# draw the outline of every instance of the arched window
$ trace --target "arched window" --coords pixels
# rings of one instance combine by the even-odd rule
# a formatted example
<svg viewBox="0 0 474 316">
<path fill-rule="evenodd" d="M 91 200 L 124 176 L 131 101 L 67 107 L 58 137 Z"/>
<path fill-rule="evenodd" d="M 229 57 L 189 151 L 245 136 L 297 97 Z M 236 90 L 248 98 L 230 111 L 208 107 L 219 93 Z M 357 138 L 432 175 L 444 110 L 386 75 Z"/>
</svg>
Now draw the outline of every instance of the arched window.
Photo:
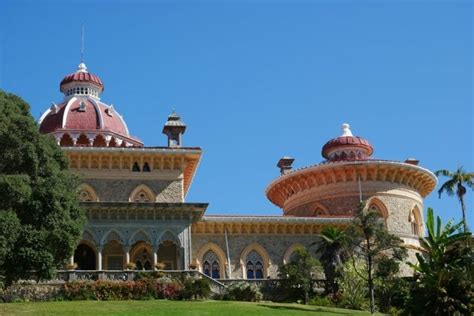
<svg viewBox="0 0 474 316">
<path fill-rule="evenodd" d="M 221 278 L 220 277 L 220 272 L 219 263 L 218 261 L 214 261 L 212 264 L 212 278 L 217 279 Z"/>
<path fill-rule="evenodd" d="M 212 276 L 211 275 L 210 263 L 207 261 L 205 261 L 203 265 L 203 273 L 208 276 Z"/>
<path fill-rule="evenodd" d="M 86 202 L 93 201 L 93 198 L 90 192 L 86 190 L 81 190 L 79 194 L 79 200 L 82 202 Z"/>
<path fill-rule="evenodd" d="M 92 187 L 86 184 L 82 184 L 79 190 L 79 201 L 84 202 L 93 202 L 98 201 L 97 195 L 96 194 Z"/>
<path fill-rule="evenodd" d="M 264 275 L 263 266 L 262 262 L 263 260 L 260 254 L 253 250 L 247 256 L 247 262 L 246 266 L 247 274 L 247 279 L 263 279 Z"/>
<path fill-rule="evenodd" d="M 147 192 L 146 192 L 142 190 L 136 194 L 134 201 L 135 199 L 135 202 L 143 203 L 150 202 L 151 199 Z"/>
<path fill-rule="evenodd" d="M 152 190 L 147 187 L 147 186 L 142 184 L 142 185 L 137 186 L 131 193 L 129 199 L 130 202 L 137 202 L 141 203 L 150 202 L 154 202 L 155 200 L 155 195 Z"/>
<path fill-rule="evenodd" d="M 380 216 L 380 218 L 383 222 L 385 226 L 387 226 L 387 222 L 388 212 L 385 206 L 381 201 L 377 199 L 372 199 L 368 207 L 368 211 L 378 213 Z"/>
<path fill-rule="evenodd" d="M 254 265 L 252 261 L 248 261 L 247 264 L 247 279 L 254 279 Z"/>
<path fill-rule="evenodd" d="M 140 168 L 137 162 L 136 161 L 133 165 L 132 170 L 134 172 L 140 172 Z"/>
<path fill-rule="evenodd" d="M 255 278 L 258 279 L 263 279 L 263 264 L 259 261 L 257 261 L 255 265 Z"/>
<path fill-rule="evenodd" d="M 144 172 L 150 172 L 150 168 L 148 162 L 145 162 L 142 170 Z"/>
<path fill-rule="evenodd" d="M 213 278 L 218 279 L 220 278 L 220 262 L 219 258 L 215 252 L 209 249 L 203 257 L 203 265 L 202 269 L 203 273 Z"/>
<path fill-rule="evenodd" d="M 420 213 L 420 212 L 417 206 L 415 208 L 411 210 L 409 217 L 409 221 L 411 228 L 411 233 L 414 235 L 420 236 L 421 235 L 423 230 L 422 228 L 423 226 Z"/>
</svg>

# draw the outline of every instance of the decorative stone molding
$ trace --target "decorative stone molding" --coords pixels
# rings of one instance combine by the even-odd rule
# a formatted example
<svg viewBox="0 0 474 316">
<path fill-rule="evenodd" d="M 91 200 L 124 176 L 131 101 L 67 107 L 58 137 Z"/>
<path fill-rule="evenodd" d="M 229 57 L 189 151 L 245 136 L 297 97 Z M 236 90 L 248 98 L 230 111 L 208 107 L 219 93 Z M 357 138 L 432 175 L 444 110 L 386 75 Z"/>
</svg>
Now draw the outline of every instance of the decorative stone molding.
<svg viewBox="0 0 474 316">
<path fill-rule="evenodd" d="M 433 173 L 426 169 L 410 164 L 392 161 L 372 160 L 348 162 L 327 163 L 313 166 L 293 171 L 281 176 L 272 182 L 267 188 L 266 192 L 269 199 L 275 204 L 285 210 L 288 209 L 289 200 L 301 194 L 311 191 L 311 196 L 321 190 L 331 185 L 335 189 L 339 184 L 346 183 L 353 183 L 354 190 L 358 190 L 359 178 L 363 188 L 367 182 L 388 183 L 394 183 L 409 188 L 424 197 L 432 191 L 436 185 L 437 180 Z"/>
</svg>

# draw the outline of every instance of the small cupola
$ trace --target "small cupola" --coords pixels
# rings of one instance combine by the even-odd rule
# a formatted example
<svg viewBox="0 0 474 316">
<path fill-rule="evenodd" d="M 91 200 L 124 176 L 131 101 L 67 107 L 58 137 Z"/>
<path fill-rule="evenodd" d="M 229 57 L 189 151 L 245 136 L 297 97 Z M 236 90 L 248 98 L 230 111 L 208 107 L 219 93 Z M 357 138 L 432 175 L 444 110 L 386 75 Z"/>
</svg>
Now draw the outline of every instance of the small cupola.
<svg viewBox="0 0 474 316">
<path fill-rule="evenodd" d="M 373 148 L 367 140 L 361 137 L 352 135 L 349 124 L 345 123 L 342 126 L 342 135 L 327 142 L 322 149 L 322 156 L 331 162 L 340 161 L 344 161 L 365 160 L 369 159 L 373 153 Z"/>
<path fill-rule="evenodd" d="M 80 97 L 85 96 L 94 98 L 99 99 L 101 94 L 104 89 L 104 85 L 101 80 L 98 76 L 88 72 L 86 65 L 82 61 L 78 66 L 77 71 L 68 75 L 64 77 L 60 84 L 60 91 L 64 94 L 65 100 L 69 100 L 73 97 Z"/>
<path fill-rule="evenodd" d="M 168 147 L 182 147 L 182 136 L 185 132 L 186 128 L 186 124 L 182 121 L 179 115 L 174 111 L 168 116 L 168 119 L 163 128 L 162 133 L 168 137 Z"/>
</svg>

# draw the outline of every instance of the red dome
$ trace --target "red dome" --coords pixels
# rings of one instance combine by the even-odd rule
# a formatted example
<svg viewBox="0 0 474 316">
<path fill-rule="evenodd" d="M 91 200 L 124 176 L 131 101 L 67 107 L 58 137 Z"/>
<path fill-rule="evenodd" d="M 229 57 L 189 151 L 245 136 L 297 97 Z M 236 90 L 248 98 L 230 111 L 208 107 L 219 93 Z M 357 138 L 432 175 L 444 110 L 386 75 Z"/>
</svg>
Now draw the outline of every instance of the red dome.
<svg viewBox="0 0 474 316">
<path fill-rule="evenodd" d="M 329 141 L 323 146 L 322 151 L 322 156 L 327 159 L 331 161 L 350 160 L 363 160 L 369 158 L 373 153 L 373 148 L 368 141 L 363 138 L 357 136 L 353 136 L 349 128 L 349 124 L 343 124 L 343 135 L 339 137 L 333 139 Z"/>
<path fill-rule="evenodd" d="M 69 83 L 75 82 L 84 83 L 90 83 L 95 85 L 100 88 L 101 92 L 102 91 L 104 90 L 104 86 L 100 78 L 97 76 L 93 74 L 86 72 L 75 72 L 64 77 L 60 84 L 60 86 L 61 92 L 63 86 Z"/>
<path fill-rule="evenodd" d="M 120 137 L 129 142 L 136 145 L 142 144 L 137 140 L 133 139 L 129 134 L 127 126 L 121 116 L 112 107 L 91 98 L 85 97 L 74 97 L 67 102 L 57 105 L 53 105 L 43 116 L 40 120 L 40 133 L 65 132 L 79 134 L 83 133 L 104 134 L 109 134 Z"/>
</svg>

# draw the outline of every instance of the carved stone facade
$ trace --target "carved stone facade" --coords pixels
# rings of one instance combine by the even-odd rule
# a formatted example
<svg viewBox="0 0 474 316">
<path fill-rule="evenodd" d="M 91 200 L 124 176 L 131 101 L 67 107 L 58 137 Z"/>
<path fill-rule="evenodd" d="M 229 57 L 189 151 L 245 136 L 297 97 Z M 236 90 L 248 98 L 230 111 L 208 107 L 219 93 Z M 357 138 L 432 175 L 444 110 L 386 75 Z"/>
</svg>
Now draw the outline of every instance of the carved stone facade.
<svg viewBox="0 0 474 316">
<path fill-rule="evenodd" d="M 162 131 L 168 137 L 167 147 L 144 147 L 143 143 L 130 134 L 123 118 L 115 109 L 99 100 L 104 85 L 99 77 L 89 73 L 82 63 L 77 72 L 66 77 L 61 84 L 61 91 L 65 94 L 63 102 L 50 107 L 40 119 L 40 131 L 54 136 L 68 157 L 70 168 L 80 175 L 84 182 L 77 191 L 88 220 L 83 236 L 71 260 L 82 270 L 164 269 L 169 270 L 187 270 L 192 266 L 213 278 L 228 279 L 246 279 L 277 278 L 279 267 L 291 260 L 293 252 L 299 247 L 306 247 L 314 254 L 321 229 L 328 225 L 344 228 L 351 221 L 361 200 L 367 202 L 367 209 L 378 213 L 382 216 L 388 230 L 403 239 L 412 259 L 418 246 L 418 236 L 423 233 L 423 198 L 432 191 L 437 180 L 431 172 L 418 166 L 413 160 L 402 162 L 372 159 L 373 148 L 364 138 L 353 136 L 347 124 L 343 125 L 343 135 L 327 142 L 322 149 L 323 163 L 292 171 L 293 158 L 283 157 L 278 164 L 281 175 L 269 184 L 266 193 L 269 200 L 283 210 L 283 216 L 204 216 L 208 203 L 187 203 L 185 199 L 200 162 L 202 151 L 199 147 L 184 147 L 182 137 L 187 127 L 175 111 L 169 117 Z"/>
</svg>

